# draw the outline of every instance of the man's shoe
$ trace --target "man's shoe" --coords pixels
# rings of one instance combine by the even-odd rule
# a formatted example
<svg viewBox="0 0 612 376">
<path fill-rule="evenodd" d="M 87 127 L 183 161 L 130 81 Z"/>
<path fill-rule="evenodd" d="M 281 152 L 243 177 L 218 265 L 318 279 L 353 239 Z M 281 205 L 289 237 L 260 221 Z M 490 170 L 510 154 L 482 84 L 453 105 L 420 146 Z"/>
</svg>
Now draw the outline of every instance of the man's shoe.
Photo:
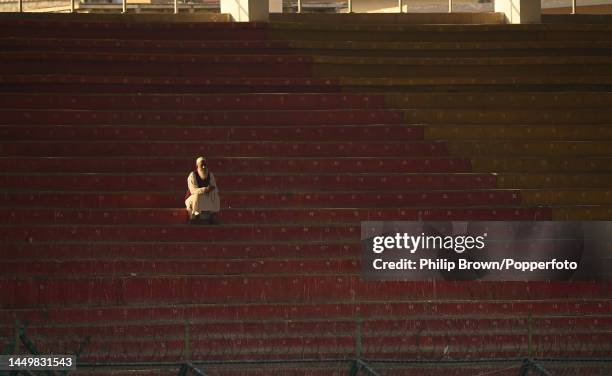
<svg viewBox="0 0 612 376">
<path fill-rule="evenodd" d="M 199 214 L 197 215 L 192 216 L 194 217 L 189 218 L 188 223 L 192 225 L 200 224 L 201 220 L 200 221 L 200 216 Z"/>
</svg>

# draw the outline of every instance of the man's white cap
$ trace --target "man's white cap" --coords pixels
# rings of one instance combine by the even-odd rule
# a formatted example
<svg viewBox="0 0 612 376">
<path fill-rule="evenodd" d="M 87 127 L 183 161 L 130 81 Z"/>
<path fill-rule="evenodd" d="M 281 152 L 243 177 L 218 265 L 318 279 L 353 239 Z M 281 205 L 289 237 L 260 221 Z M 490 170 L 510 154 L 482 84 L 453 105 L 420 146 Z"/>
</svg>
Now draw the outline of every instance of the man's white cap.
<svg viewBox="0 0 612 376">
<path fill-rule="evenodd" d="M 201 156 L 197 158 L 196 161 L 196 166 L 199 166 L 201 162 L 202 162 L 206 159 L 205 158 Z"/>
</svg>

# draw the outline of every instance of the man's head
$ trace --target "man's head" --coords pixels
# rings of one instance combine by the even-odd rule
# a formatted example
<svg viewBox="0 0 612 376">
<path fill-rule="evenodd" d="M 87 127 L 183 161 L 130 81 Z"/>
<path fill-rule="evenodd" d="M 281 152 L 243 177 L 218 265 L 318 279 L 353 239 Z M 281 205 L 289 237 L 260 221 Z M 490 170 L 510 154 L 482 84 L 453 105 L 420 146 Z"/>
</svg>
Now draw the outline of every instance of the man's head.
<svg viewBox="0 0 612 376">
<path fill-rule="evenodd" d="M 196 159 L 196 165 L 198 169 L 206 170 L 207 163 L 205 158 L 201 156 Z"/>
</svg>

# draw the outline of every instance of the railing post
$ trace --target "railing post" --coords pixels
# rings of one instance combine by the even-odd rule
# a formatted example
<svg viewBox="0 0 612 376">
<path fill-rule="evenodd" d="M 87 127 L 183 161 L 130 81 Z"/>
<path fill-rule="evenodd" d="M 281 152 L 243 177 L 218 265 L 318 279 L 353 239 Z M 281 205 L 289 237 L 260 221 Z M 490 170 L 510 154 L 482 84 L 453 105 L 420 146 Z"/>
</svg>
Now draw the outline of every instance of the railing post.
<svg viewBox="0 0 612 376">
<path fill-rule="evenodd" d="M 403 12 L 403 0 L 398 0 L 398 12 L 401 13 Z"/>
<path fill-rule="evenodd" d="M 23 0 L 18 0 L 18 12 L 21 12 L 19 13 L 23 12 Z"/>
<path fill-rule="evenodd" d="M 298 0 L 297 3 L 297 13 L 302 13 L 302 0 Z"/>
<path fill-rule="evenodd" d="M 14 343 L 15 343 L 14 350 L 13 354 L 19 354 L 20 352 L 20 335 L 19 337 L 20 331 L 20 323 L 18 319 L 15 320 L 15 324 Z M 21 3 L 22 0 L 18 1 Z"/>
<path fill-rule="evenodd" d="M 359 365 L 357 360 L 353 360 L 351 363 L 351 366 L 349 371 L 348 376 L 356 376 L 358 373 L 360 369 Z"/>
<path fill-rule="evenodd" d="M 361 333 L 362 319 L 360 314 L 358 314 L 355 319 L 355 334 L 354 336 L 355 356 L 358 361 L 361 357 L 362 349 L 362 335 Z"/>
<path fill-rule="evenodd" d="M 572 0 L 572 14 L 576 14 L 577 0 Z"/>
<path fill-rule="evenodd" d="M 352 0 L 348 0 L 348 11 L 349 13 L 353 13 L 353 5 Z"/>
<path fill-rule="evenodd" d="M 70 0 L 70 13 L 74 13 L 75 11 L 75 3 L 74 5 L 75 0 Z"/>
<path fill-rule="evenodd" d="M 122 0 L 122 13 L 127 13 L 127 0 Z"/>
<path fill-rule="evenodd" d="M 174 0 L 174 14 L 178 14 L 179 12 L 178 4 L 178 0 Z"/>
<path fill-rule="evenodd" d="M 529 361 L 528 359 L 524 359 L 518 374 L 518 376 L 527 376 L 529 371 L 530 365 Z"/>
<path fill-rule="evenodd" d="M 452 0 L 448 0 L 448 13 L 452 13 L 452 9 L 453 5 Z"/>
<path fill-rule="evenodd" d="M 189 321 L 185 319 L 184 326 L 184 351 L 183 356 L 185 361 L 190 361 L 191 357 L 190 344 L 190 332 Z"/>
<path fill-rule="evenodd" d="M 531 359 L 530 360 L 530 365 L 532 369 L 538 372 L 540 376 L 552 376 L 552 374 L 547 370 Z"/>
<path fill-rule="evenodd" d="M 533 319 L 531 311 L 528 316 L 528 343 L 528 357 L 531 358 L 533 350 L 532 345 L 533 324 Z"/>
</svg>

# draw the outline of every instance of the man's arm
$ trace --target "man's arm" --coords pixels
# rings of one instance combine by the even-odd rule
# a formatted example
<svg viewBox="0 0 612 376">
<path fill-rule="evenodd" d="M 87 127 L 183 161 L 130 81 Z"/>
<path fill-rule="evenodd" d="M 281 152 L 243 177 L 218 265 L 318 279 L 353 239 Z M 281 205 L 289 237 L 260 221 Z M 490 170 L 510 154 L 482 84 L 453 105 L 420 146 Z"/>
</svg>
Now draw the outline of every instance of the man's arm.
<svg viewBox="0 0 612 376">
<path fill-rule="evenodd" d="M 217 189 L 216 182 L 214 176 L 212 172 L 209 172 L 210 178 L 210 182 L 208 187 L 206 187 L 206 192 L 212 191 Z"/>
<path fill-rule="evenodd" d="M 200 194 L 204 193 L 204 188 L 198 188 L 196 183 L 194 174 L 192 172 L 188 177 L 187 181 L 188 187 L 190 194 Z"/>
</svg>

